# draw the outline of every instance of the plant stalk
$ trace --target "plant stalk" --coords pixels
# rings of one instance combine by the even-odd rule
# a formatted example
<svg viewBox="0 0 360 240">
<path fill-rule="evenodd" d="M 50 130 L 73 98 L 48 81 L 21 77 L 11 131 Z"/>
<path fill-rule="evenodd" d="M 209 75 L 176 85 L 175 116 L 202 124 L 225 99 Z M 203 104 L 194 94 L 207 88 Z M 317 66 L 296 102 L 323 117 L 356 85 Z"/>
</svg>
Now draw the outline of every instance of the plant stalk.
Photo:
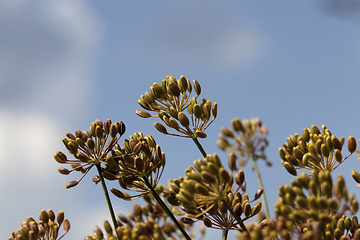
<svg viewBox="0 0 360 240">
<path fill-rule="evenodd" d="M 170 210 L 155 191 L 154 189 L 148 180 L 144 175 L 142 178 L 153 196 L 162 208 L 172 220 L 177 226 L 183 235 L 187 240 L 191 240 L 190 236 L 186 233 L 186 232 L 181 226 L 178 221 L 174 216 Z"/>
<path fill-rule="evenodd" d="M 224 229 L 222 231 L 222 240 L 227 240 L 228 232 L 228 230 Z"/>
<path fill-rule="evenodd" d="M 117 224 L 115 216 L 112 205 L 108 192 L 103 176 L 103 175 L 100 164 L 97 164 L 96 167 L 98 171 L 100 179 L 103 189 L 104 193 L 108 206 L 109 210 L 112 220 L 115 230 L 116 235 L 118 240 L 120 240 L 119 235 L 118 237 L 117 231 L 116 231 L 118 227 Z"/>
<path fill-rule="evenodd" d="M 202 154 L 204 158 L 205 156 L 206 158 L 206 153 L 202 146 L 199 142 L 196 137 L 194 137 L 192 138 L 196 145 Z"/>
<path fill-rule="evenodd" d="M 260 187 L 264 189 L 262 182 L 261 176 L 255 160 L 253 152 L 250 152 L 249 154 L 251 159 L 252 159 L 254 169 L 257 176 L 258 182 Z M 265 209 L 266 217 L 268 218 L 270 217 L 267 203 L 265 194 L 265 190 L 263 190 L 262 196 L 263 202 Z"/>
</svg>

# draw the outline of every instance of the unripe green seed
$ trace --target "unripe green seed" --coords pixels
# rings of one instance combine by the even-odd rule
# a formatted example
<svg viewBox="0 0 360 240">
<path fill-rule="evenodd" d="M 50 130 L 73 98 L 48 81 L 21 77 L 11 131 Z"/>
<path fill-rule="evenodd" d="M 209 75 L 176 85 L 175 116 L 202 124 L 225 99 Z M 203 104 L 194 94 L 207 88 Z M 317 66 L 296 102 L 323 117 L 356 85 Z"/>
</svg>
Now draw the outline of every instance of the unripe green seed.
<svg viewBox="0 0 360 240">
<path fill-rule="evenodd" d="M 168 90 L 170 91 L 167 91 L 171 93 L 170 94 L 176 97 L 179 97 L 180 93 L 181 92 L 179 87 L 176 81 L 176 84 L 175 82 L 171 82 L 168 86 Z"/>
<path fill-rule="evenodd" d="M 178 113 L 178 118 L 182 126 L 186 127 L 185 128 L 189 127 L 190 123 L 188 118 L 183 112 L 179 112 L 181 113 Z"/>
<path fill-rule="evenodd" d="M 286 169 L 289 173 L 295 176 L 297 175 L 297 172 L 295 168 L 290 164 L 289 163 L 282 160 L 282 163 Z"/>
</svg>

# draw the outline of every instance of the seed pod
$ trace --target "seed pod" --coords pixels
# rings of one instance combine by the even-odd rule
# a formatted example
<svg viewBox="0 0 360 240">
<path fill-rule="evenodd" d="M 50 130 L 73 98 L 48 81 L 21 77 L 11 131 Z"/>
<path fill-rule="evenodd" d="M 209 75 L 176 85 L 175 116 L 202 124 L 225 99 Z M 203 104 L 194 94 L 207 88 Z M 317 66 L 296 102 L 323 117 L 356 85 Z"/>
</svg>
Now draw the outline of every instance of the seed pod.
<svg viewBox="0 0 360 240">
<path fill-rule="evenodd" d="M 307 142 L 309 142 L 310 138 L 310 133 L 308 129 L 306 128 L 304 128 L 303 132 L 302 130 L 302 135 L 303 139 Z"/>
<path fill-rule="evenodd" d="M 288 163 L 289 163 L 294 166 L 299 166 L 299 164 L 295 157 L 291 155 L 286 155 L 285 157 Z M 295 147 L 294 149 L 296 149 Z"/>
<path fill-rule="evenodd" d="M 86 145 L 87 143 L 87 145 L 90 149 L 91 150 L 93 151 L 95 147 L 95 143 L 93 139 L 92 138 L 88 138 L 87 141 Z"/>
<path fill-rule="evenodd" d="M 246 217 L 249 217 L 250 216 L 252 212 L 251 205 L 247 202 L 245 202 L 242 208 L 243 208 L 243 211 Z"/>
<path fill-rule="evenodd" d="M 260 187 L 256 192 L 253 200 L 254 201 L 261 197 L 261 196 L 263 193 L 264 189 Z"/>
<path fill-rule="evenodd" d="M 154 87 L 149 89 L 154 91 L 152 91 L 155 97 L 156 98 L 160 98 L 160 99 L 164 97 L 165 93 L 162 87 L 163 86 L 159 86 L 161 85 L 159 84 L 155 82 L 154 82 L 152 87 Z"/>
<path fill-rule="evenodd" d="M 60 174 L 67 175 L 71 173 L 71 171 L 66 168 L 59 168 L 58 171 Z"/>
<path fill-rule="evenodd" d="M 359 207 L 357 200 L 355 198 L 354 199 L 353 198 L 351 202 L 351 206 L 352 214 L 353 214 L 357 212 Z"/>
<path fill-rule="evenodd" d="M 354 171 L 352 171 L 352 176 L 354 180 L 358 183 L 360 183 L 360 174 L 358 172 Z"/>
<path fill-rule="evenodd" d="M 195 186 L 195 188 L 196 192 L 202 195 L 207 196 L 210 194 L 209 190 L 204 185 L 200 183 L 196 183 Z"/>
<path fill-rule="evenodd" d="M 323 143 L 322 145 L 321 143 L 321 152 L 323 156 L 327 158 L 328 156 L 329 158 L 330 152 L 330 151 L 328 147 Z"/>
<path fill-rule="evenodd" d="M 242 210 L 241 203 L 236 203 L 234 207 L 233 208 L 234 213 L 239 217 L 241 216 L 242 212 Z"/>
<path fill-rule="evenodd" d="M 202 219 L 205 226 L 210 228 L 211 226 L 212 228 L 212 223 L 210 219 L 207 217 L 205 217 Z"/>
<path fill-rule="evenodd" d="M 85 154 L 81 152 L 79 152 L 76 154 L 76 158 L 80 160 L 82 162 L 86 163 L 90 160 L 89 157 Z"/>
<path fill-rule="evenodd" d="M 204 131 L 196 130 L 195 132 L 195 136 L 201 138 L 206 138 L 207 137 L 206 133 L 202 132 Z"/>
<path fill-rule="evenodd" d="M 355 138 L 352 136 L 351 135 L 348 139 L 347 145 L 348 149 L 349 152 L 351 153 L 355 152 L 357 146 Z"/>
<path fill-rule="evenodd" d="M 202 175 L 205 181 L 211 184 L 214 184 L 216 181 L 213 175 L 210 173 L 206 171 L 201 171 L 201 175 Z"/>
<path fill-rule="evenodd" d="M 143 173 L 144 167 L 144 163 L 142 158 L 138 157 L 136 158 L 135 159 L 135 167 L 137 170 L 137 171 L 141 173 L 142 171 Z"/>
<path fill-rule="evenodd" d="M 193 106 L 193 112 L 196 118 L 201 118 L 203 114 L 200 105 L 199 105 L 195 103 Z"/>
<path fill-rule="evenodd" d="M 297 172 L 295 168 L 290 164 L 289 163 L 282 160 L 282 163 L 286 169 L 289 173 L 295 176 L 297 175 Z"/>
<path fill-rule="evenodd" d="M 279 150 L 279 154 L 282 160 L 287 161 L 286 156 L 285 158 L 286 155 L 283 149 L 283 148 L 280 147 Z"/>
<path fill-rule="evenodd" d="M 220 168 L 219 171 L 219 175 L 221 183 L 226 184 L 229 182 L 230 178 L 229 174 L 224 168 Z"/>
<path fill-rule="evenodd" d="M 300 207 L 305 209 L 309 209 L 309 204 L 307 198 L 302 196 L 297 196 L 295 199 L 295 200 Z"/>
<path fill-rule="evenodd" d="M 212 107 L 212 114 L 215 119 L 217 117 L 217 113 L 218 103 L 216 102 L 215 101 Z"/>
<path fill-rule="evenodd" d="M 198 97 L 201 93 L 201 89 L 200 85 L 197 80 L 193 80 L 193 83 L 194 89 Z"/>
<path fill-rule="evenodd" d="M 302 158 L 304 154 L 304 153 L 300 148 L 299 146 L 295 147 L 293 149 L 293 155 L 297 158 L 295 159 L 302 160 Z M 298 164 L 297 160 L 296 163 L 297 164 Z"/>
<path fill-rule="evenodd" d="M 63 227 L 66 232 L 68 232 L 69 231 L 71 226 L 70 227 L 70 222 L 66 217 L 64 220 Z"/>
<path fill-rule="evenodd" d="M 178 115 L 179 123 L 180 121 L 181 125 L 185 127 L 185 128 L 189 127 L 190 123 L 188 118 L 183 112 L 179 112 Z"/>
<path fill-rule="evenodd" d="M 182 75 L 181 74 L 179 81 L 178 79 L 178 84 L 181 91 L 183 93 L 187 90 L 188 86 L 188 83 L 186 78 Z"/>
<path fill-rule="evenodd" d="M 167 130 L 166 129 L 162 124 L 155 122 L 154 125 L 156 129 L 160 132 L 164 134 L 168 134 Z"/>
<path fill-rule="evenodd" d="M 78 183 L 78 181 L 71 181 L 67 183 L 66 186 L 67 189 L 71 188 L 77 185 Z"/>
<path fill-rule="evenodd" d="M 57 162 L 63 164 L 61 163 L 65 163 L 67 162 L 67 158 L 65 154 L 60 151 L 57 151 L 55 155 L 54 154 L 54 158 Z"/>
<path fill-rule="evenodd" d="M 167 109 L 167 110 L 171 117 L 176 118 L 174 119 L 178 119 L 178 112 L 175 108 L 171 106 L 171 107 Z"/>
<path fill-rule="evenodd" d="M 131 199 L 130 195 L 117 189 L 113 188 L 110 189 L 110 190 L 116 197 L 126 200 L 131 200 Z"/>
<path fill-rule="evenodd" d="M 243 170 L 240 169 L 239 172 L 235 173 L 235 182 L 239 185 L 237 186 L 242 186 L 245 181 L 245 175 L 243 171 Z"/>
<path fill-rule="evenodd" d="M 167 86 L 168 92 L 169 93 L 172 95 L 176 97 L 179 97 L 181 91 L 180 90 L 179 86 L 178 86 L 177 82 L 172 82 Z"/>
<path fill-rule="evenodd" d="M 262 205 L 262 203 L 261 202 L 257 202 L 253 207 L 251 211 L 251 216 L 254 216 L 260 212 Z"/>
<path fill-rule="evenodd" d="M 340 150 L 339 149 L 335 149 L 334 153 L 336 161 L 339 162 L 343 161 L 342 160 L 342 155 Z"/>
<path fill-rule="evenodd" d="M 135 113 L 139 116 L 143 118 L 147 118 L 151 117 L 151 114 L 145 111 L 141 110 L 136 110 Z"/>
<path fill-rule="evenodd" d="M 120 123 L 118 122 L 115 123 L 116 129 L 117 127 L 118 132 L 120 135 L 121 136 L 125 133 L 126 129 L 126 128 L 125 124 L 121 121 Z"/>
<path fill-rule="evenodd" d="M 345 186 L 345 182 L 344 179 L 340 173 L 337 178 L 337 188 L 339 192 L 342 192 Z"/>
<path fill-rule="evenodd" d="M 237 170 L 236 163 L 236 155 L 232 152 L 231 151 L 228 155 L 228 165 L 231 171 L 233 171 Z"/>
</svg>

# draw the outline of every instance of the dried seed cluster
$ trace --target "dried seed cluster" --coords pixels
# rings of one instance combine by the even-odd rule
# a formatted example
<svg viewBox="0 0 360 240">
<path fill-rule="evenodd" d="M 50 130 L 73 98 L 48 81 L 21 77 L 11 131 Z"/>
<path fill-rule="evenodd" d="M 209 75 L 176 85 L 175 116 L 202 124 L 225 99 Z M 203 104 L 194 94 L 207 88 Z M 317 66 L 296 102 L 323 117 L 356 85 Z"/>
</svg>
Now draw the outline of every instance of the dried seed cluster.
<svg viewBox="0 0 360 240">
<path fill-rule="evenodd" d="M 58 171 L 62 174 L 67 175 L 74 171 L 78 171 L 84 174 L 78 181 L 72 181 L 66 184 L 66 188 L 70 188 L 76 186 L 89 171 L 94 166 L 102 163 L 105 164 L 104 175 L 110 175 L 117 170 L 111 168 L 115 165 L 109 163 L 109 157 L 108 153 L 110 153 L 120 138 L 125 132 L 125 124 L 122 122 L 118 122 L 112 123 L 110 119 L 106 120 L 104 123 L 98 119 L 89 126 L 89 131 L 85 130 L 81 131 L 77 128 L 74 135 L 68 132 L 62 140 L 66 148 L 75 158 L 74 160 L 68 160 L 67 156 L 63 152 L 59 151 L 54 155 L 56 161 L 61 164 L 70 164 L 72 168 L 71 170 L 64 168 L 59 168 Z M 97 183 L 100 179 L 95 176 L 92 180 Z"/>
<path fill-rule="evenodd" d="M 8 238 L 8 240 L 43 240 L 54 239 L 52 240 L 61 239 L 70 229 L 70 223 L 68 219 L 66 219 L 63 211 L 59 211 L 56 217 L 53 211 L 50 208 L 48 211 L 42 210 L 39 215 L 39 222 L 37 222 L 31 217 L 27 218 L 26 222 L 23 222 L 21 227 L 16 231 L 12 231 L 12 237 Z M 61 225 L 62 225 L 65 232 L 63 235 L 58 238 Z"/>
<path fill-rule="evenodd" d="M 158 117 L 164 122 L 166 126 L 176 130 L 181 135 L 168 133 L 168 132 L 165 126 L 159 123 L 154 123 L 155 128 L 162 133 L 171 135 L 194 138 L 195 137 L 204 138 L 206 137 L 205 130 L 215 119 L 217 115 L 217 104 L 216 102 L 212 104 L 211 101 L 204 98 L 198 104 L 197 99 L 202 91 L 200 85 L 195 79 L 192 83 L 182 75 L 177 81 L 173 76 L 168 76 L 162 81 L 161 85 L 155 82 L 150 88 L 150 91 L 145 92 L 138 101 L 140 106 L 147 111 L 141 110 L 136 110 L 136 114 L 143 118 Z M 153 116 L 146 111 L 158 112 L 158 116 Z M 194 89 L 196 96 L 191 98 L 192 89 Z M 191 117 L 187 116 L 185 109 Z"/>
<path fill-rule="evenodd" d="M 265 160 L 268 165 L 271 166 L 271 163 L 267 159 L 265 153 L 265 149 L 268 145 L 267 139 L 268 131 L 267 127 L 263 125 L 259 118 L 246 119 L 240 120 L 237 118 L 231 120 L 232 128 L 221 127 L 221 132 L 219 135 L 219 139 L 216 144 L 224 151 L 228 149 L 232 152 L 236 153 L 240 153 L 239 162 L 240 166 L 245 166 L 249 159 L 254 158 L 255 160 L 260 159 Z M 236 156 L 232 153 L 231 156 L 229 154 L 229 161 L 234 161 L 231 165 L 231 171 L 236 169 L 235 159 L 236 161 Z"/>
<path fill-rule="evenodd" d="M 298 232 L 303 239 L 321 239 L 324 233 L 327 239 L 342 239 L 344 235 L 348 239 L 359 239 L 354 236 L 360 236 L 359 227 L 357 217 L 350 218 L 344 214 L 355 214 L 358 210 L 358 203 L 353 194 L 348 194 L 345 182 L 342 176 L 338 175 L 336 184 L 334 185 L 329 171 L 323 172 L 318 172 L 314 169 L 309 177 L 305 172 L 297 176 L 297 179 L 292 181 L 292 186 L 281 185 L 279 192 L 280 197 L 275 206 L 275 212 L 277 216 L 281 216 L 287 220 L 292 221 L 294 231 Z"/>
<path fill-rule="evenodd" d="M 170 239 L 182 239 L 181 233 L 178 233 L 176 226 L 170 219 L 158 204 L 151 199 L 150 194 L 143 198 L 148 202 L 143 207 L 136 203 L 133 206 L 133 211 L 128 213 L 127 216 L 118 213 L 117 225 L 119 226 L 116 231 L 121 240 L 128 240 L 132 239 L 145 240 L 157 239 L 161 240 Z M 84 240 L 117 240 L 116 235 L 108 221 L 104 221 L 104 227 L 106 236 L 98 226 L 94 226 L 93 236 L 86 236 Z M 158 192 L 165 191 L 169 191 L 160 185 L 157 190 Z M 191 226 L 180 223 L 180 224 L 189 231 Z"/>
<path fill-rule="evenodd" d="M 154 189 L 155 188 L 161 177 L 166 162 L 165 153 L 161 151 L 160 145 L 157 145 L 154 139 L 150 134 L 144 137 L 141 131 L 124 140 L 122 149 L 117 143 L 111 157 L 116 160 L 118 170 L 117 174 L 112 175 L 117 178 L 120 186 L 124 189 L 139 192 L 139 194 L 132 196 L 119 190 L 112 188 L 111 192 L 120 198 L 127 200 L 131 200 L 148 193 L 148 189 L 143 178 L 146 177 Z"/>
<path fill-rule="evenodd" d="M 229 209 L 240 218 L 242 222 L 254 216 L 260 212 L 261 208 L 261 201 L 252 206 L 249 204 L 260 197 L 263 191 L 262 187 L 257 190 L 254 200 L 250 201 L 249 196 L 245 194 L 246 188 L 245 176 L 242 170 L 238 171 L 234 176 L 224 169 L 217 154 L 209 155 L 205 158 L 194 161 L 194 168 L 190 166 L 186 171 L 186 177 L 172 180 L 170 186 L 170 193 L 166 201 L 175 206 L 181 205 L 182 210 L 186 211 L 186 217 L 182 218 L 183 223 L 191 223 L 197 220 L 202 220 L 205 226 L 220 229 L 230 230 L 231 229 L 241 229 L 236 220 Z M 238 186 L 234 191 L 233 187 L 234 179 Z M 238 192 L 241 188 L 242 193 Z"/>
<path fill-rule="evenodd" d="M 356 149 L 356 141 L 354 137 L 350 136 L 347 143 L 348 150 L 350 153 L 343 159 L 341 151 L 345 140 L 343 137 L 339 139 L 328 130 L 325 125 L 322 124 L 321 131 L 313 124 L 311 129 L 307 128 L 304 129 L 301 136 L 295 132 L 294 136 L 290 135 L 287 139 L 287 142 L 279 150 L 279 154 L 281 158 L 281 162 L 289 173 L 296 176 L 297 174 L 296 169 L 302 168 L 319 171 L 329 171 L 331 172 L 335 169 L 351 155 Z"/>
</svg>

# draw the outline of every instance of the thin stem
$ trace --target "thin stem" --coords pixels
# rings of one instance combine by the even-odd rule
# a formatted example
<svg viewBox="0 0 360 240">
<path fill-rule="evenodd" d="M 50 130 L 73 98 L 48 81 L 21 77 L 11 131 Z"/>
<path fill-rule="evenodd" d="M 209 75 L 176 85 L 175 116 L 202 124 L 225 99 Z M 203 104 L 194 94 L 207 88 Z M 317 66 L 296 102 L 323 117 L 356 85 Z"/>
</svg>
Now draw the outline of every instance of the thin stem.
<svg viewBox="0 0 360 240">
<path fill-rule="evenodd" d="M 250 152 L 249 154 L 251 159 L 252 159 L 254 169 L 257 176 L 258 182 L 260 187 L 264 189 L 262 182 L 260 173 L 255 160 L 253 152 Z M 266 217 L 268 218 L 270 217 L 267 203 L 265 193 L 265 189 L 262 194 L 263 203 L 265 208 Z"/>
<path fill-rule="evenodd" d="M 174 216 L 170 210 L 155 191 L 154 189 L 146 177 L 142 177 L 142 178 L 149 189 L 151 193 L 156 200 L 162 208 L 172 220 L 177 226 L 183 235 L 187 240 L 191 240 L 190 236 L 186 233 L 186 232 L 181 226 L 178 221 Z"/>
<path fill-rule="evenodd" d="M 199 142 L 196 137 L 194 137 L 192 138 L 195 143 L 202 154 L 204 158 L 205 156 L 206 158 L 206 153 L 202 146 Z"/>
<path fill-rule="evenodd" d="M 227 240 L 228 232 L 228 230 L 224 229 L 222 231 L 222 240 Z"/>
<path fill-rule="evenodd" d="M 118 240 L 120 240 L 119 235 L 118 237 L 117 231 L 116 231 L 118 227 L 115 216 L 112 205 L 107 189 L 103 176 L 100 164 L 97 164 L 96 167 L 98 171 L 100 179 L 103 189 L 104 193 L 108 206 L 109 210 L 112 220 L 115 230 L 116 235 Z"/>
<path fill-rule="evenodd" d="M 244 224 L 241 220 L 238 215 L 236 215 L 234 211 L 232 209 L 230 205 L 224 200 L 222 200 L 222 201 L 233 216 L 236 220 L 238 224 L 239 224 L 242 229 L 242 230 L 239 231 L 247 231 L 247 230 Z"/>
</svg>

